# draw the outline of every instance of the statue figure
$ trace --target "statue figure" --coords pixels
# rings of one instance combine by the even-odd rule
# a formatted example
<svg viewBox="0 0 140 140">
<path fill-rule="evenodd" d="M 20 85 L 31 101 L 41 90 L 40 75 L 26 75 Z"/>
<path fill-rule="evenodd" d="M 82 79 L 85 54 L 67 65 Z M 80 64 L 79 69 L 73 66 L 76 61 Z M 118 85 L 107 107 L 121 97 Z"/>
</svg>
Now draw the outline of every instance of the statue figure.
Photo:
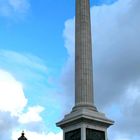
<svg viewBox="0 0 140 140">
<path fill-rule="evenodd" d="M 27 139 L 24 135 L 24 130 L 21 134 L 21 137 L 18 138 L 18 140 L 27 140 Z"/>
</svg>

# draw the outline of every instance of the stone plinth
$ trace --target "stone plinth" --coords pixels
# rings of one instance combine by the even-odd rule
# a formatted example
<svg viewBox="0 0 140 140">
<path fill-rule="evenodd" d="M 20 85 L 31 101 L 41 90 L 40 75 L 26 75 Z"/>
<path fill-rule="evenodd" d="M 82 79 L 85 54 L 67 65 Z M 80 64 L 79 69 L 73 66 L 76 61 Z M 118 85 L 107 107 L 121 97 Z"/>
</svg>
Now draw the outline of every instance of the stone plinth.
<svg viewBox="0 0 140 140">
<path fill-rule="evenodd" d="M 63 140 L 68 140 L 66 139 L 65 138 L 65 134 L 72 131 L 79 129 L 81 130 L 81 135 L 80 133 L 81 138 L 75 140 L 87 140 L 86 137 L 86 130 L 89 129 L 99 131 L 104 133 L 105 137 L 105 139 L 103 140 L 107 140 L 107 128 L 114 123 L 113 121 L 106 118 L 105 114 L 92 110 L 90 110 L 86 108 L 82 108 L 75 111 L 73 111 L 69 114 L 65 115 L 64 119 L 61 121 L 57 123 L 57 127 L 58 126 L 62 128 L 64 133 Z"/>
</svg>

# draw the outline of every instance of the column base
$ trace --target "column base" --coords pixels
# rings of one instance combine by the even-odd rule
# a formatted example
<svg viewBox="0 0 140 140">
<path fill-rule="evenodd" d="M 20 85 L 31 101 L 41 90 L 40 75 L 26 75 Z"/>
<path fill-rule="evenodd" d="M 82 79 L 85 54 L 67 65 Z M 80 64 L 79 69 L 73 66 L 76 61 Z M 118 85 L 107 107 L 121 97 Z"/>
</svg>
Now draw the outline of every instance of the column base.
<svg viewBox="0 0 140 140">
<path fill-rule="evenodd" d="M 114 121 L 110 120 L 111 119 L 106 118 L 105 114 L 97 111 L 97 110 L 98 109 L 94 110 L 95 108 L 94 107 L 88 108 L 76 106 L 73 109 L 69 114 L 65 115 L 64 119 L 61 121 L 57 123 L 57 126 L 63 129 L 63 135 L 64 133 L 63 140 L 93 140 L 95 139 L 90 138 L 94 135 L 99 135 L 104 138 L 101 139 L 99 138 L 95 140 L 99 140 L 107 140 L 107 128 L 111 125 L 113 125 Z M 79 136 L 80 134 L 80 138 Z"/>
<path fill-rule="evenodd" d="M 72 112 L 75 111 L 77 111 L 82 109 L 86 109 L 98 112 L 97 108 L 95 106 L 88 104 L 79 104 L 81 105 L 76 105 L 72 108 Z"/>
</svg>

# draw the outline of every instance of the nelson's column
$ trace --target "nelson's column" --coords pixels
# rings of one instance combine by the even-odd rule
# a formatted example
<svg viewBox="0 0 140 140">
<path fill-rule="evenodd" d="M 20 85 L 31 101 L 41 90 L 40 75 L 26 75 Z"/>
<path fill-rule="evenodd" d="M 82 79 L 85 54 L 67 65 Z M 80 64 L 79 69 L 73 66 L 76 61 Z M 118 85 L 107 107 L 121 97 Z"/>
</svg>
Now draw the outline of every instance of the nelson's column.
<svg viewBox="0 0 140 140">
<path fill-rule="evenodd" d="M 75 33 L 75 105 L 72 110 L 69 114 L 65 115 L 64 119 L 57 123 L 57 126 L 61 127 L 63 130 L 63 140 L 107 140 L 107 128 L 114 123 L 113 121 L 106 118 L 105 114 L 102 113 L 97 110 L 94 103 L 94 99 L 93 80 L 93 75 L 92 54 L 92 50 L 91 31 L 90 10 L 90 4 L 89 0 L 76 0 L 76 12 Z"/>
</svg>

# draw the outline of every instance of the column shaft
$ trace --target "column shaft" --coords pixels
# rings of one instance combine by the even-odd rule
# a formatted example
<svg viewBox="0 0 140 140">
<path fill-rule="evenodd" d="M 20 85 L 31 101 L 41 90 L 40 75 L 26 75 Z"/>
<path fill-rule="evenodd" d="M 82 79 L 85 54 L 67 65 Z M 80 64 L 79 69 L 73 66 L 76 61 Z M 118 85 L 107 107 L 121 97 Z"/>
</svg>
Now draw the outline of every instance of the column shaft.
<svg viewBox="0 0 140 140">
<path fill-rule="evenodd" d="M 76 0 L 76 10 L 75 35 L 75 104 L 76 106 L 93 105 L 93 76 L 92 57 L 92 50 L 91 31 L 90 10 L 90 7 L 89 0 Z"/>
</svg>

